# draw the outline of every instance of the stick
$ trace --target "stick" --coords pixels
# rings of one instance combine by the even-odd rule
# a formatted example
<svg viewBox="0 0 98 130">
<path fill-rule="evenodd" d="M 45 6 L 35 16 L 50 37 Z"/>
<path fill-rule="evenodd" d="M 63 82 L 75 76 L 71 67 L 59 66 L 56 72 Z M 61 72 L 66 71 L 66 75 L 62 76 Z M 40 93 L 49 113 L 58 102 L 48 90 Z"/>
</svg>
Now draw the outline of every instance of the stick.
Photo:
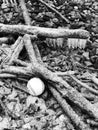
<svg viewBox="0 0 98 130">
<path fill-rule="evenodd" d="M 29 71 L 26 67 L 21 67 L 9 66 L 5 65 L 4 67 L 3 65 L 4 69 L 0 70 L 0 73 L 4 73 L 15 74 L 18 76 L 23 75 L 24 76 L 31 77 L 33 75 L 33 71 L 32 73 L 30 69 Z"/>
<path fill-rule="evenodd" d="M 28 25 L 32 24 L 31 23 L 31 20 L 29 16 L 28 11 L 25 4 L 25 0 L 19 0 L 20 5 L 22 10 L 24 19 L 25 19 L 25 23 Z"/>
<path fill-rule="evenodd" d="M 66 101 L 65 99 L 61 98 L 60 94 L 52 87 L 49 86 L 49 88 L 51 92 L 60 105 L 62 107 L 66 114 L 78 128 L 82 130 L 90 130 L 89 126 L 84 123 L 80 118 L 73 110 Z"/>
<path fill-rule="evenodd" d="M 59 29 L 51 28 L 39 27 L 33 26 L 27 25 L 29 26 L 25 25 L 10 25 L 0 24 L 0 33 L 6 33 L 10 34 L 8 33 L 19 34 L 26 34 L 26 33 L 28 34 L 41 36 L 53 38 L 65 37 L 70 38 L 70 37 L 73 38 L 78 38 L 87 39 L 89 36 L 89 32 L 85 30 L 81 29 L 71 29 L 57 28 Z"/>
<path fill-rule="evenodd" d="M 19 0 L 20 2 L 21 7 L 23 12 L 23 16 L 26 24 L 29 25 L 31 24 L 31 20 L 27 9 L 25 3 L 25 1 L 23 0 Z M 41 59 L 40 53 L 36 44 L 34 40 L 34 38 L 32 38 L 33 42 L 33 46 L 35 51 L 35 55 L 36 55 L 38 61 L 44 65 Z"/>
<path fill-rule="evenodd" d="M 33 42 L 33 47 L 35 51 L 35 54 L 37 58 L 38 62 L 44 65 L 43 61 L 42 61 L 40 53 L 37 45 L 36 41 Z"/>
<path fill-rule="evenodd" d="M 11 47 L 12 52 L 7 54 L 7 56 L 3 61 L 1 64 L 2 67 L 4 65 L 2 64 L 8 63 L 11 58 L 13 53 L 15 49 L 19 44 L 22 39 L 22 37 L 18 37 L 18 38 L 15 42 Z"/>
<path fill-rule="evenodd" d="M 19 44 L 15 49 L 8 63 L 10 66 L 12 64 L 14 59 L 17 59 L 20 53 L 23 48 L 24 44 L 23 46 L 23 38 L 22 38 Z"/>
<path fill-rule="evenodd" d="M 25 80 L 22 76 L 24 75 L 20 76 L 20 77 L 14 74 L 5 73 L 1 73 L 3 74 L 0 74 L 0 79 L 5 79 L 6 77 L 6 79 L 10 78 L 14 79 L 18 78 L 16 79 L 27 82 L 28 81 L 27 78 Z"/>
<path fill-rule="evenodd" d="M 44 78 L 48 81 L 52 82 L 56 84 L 60 84 L 64 86 L 66 88 L 66 92 L 65 92 L 67 97 L 80 107 L 84 110 L 90 115 L 96 119 L 98 119 L 98 109 L 92 105 L 89 101 L 84 98 L 81 93 L 80 93 L 69 85 L 67 82 L 57 75 L 49 70 L 44 66 L 37 62 L 35 54 L 33 47 L 31 47 L 28 45 L 32 43 L 29 42 L 29 44 L 25 42 L 25 45 L 31 61 L 32 65 L 32 70 L 33 72 L 38 74 Z M 29 39 L 30 41 L 30 38 L 28 38 Z M 29 35 L 27 36 L 29 37 Z"/>
<path fill-rule="evenodd" d="M 14 51 L 17 46 L 18 46 L 22 39 L 22 37 L 20 35 L 17 40 L 15 42 L 11 47 L 12 50 Z"/>
<path fill-rule="evenodd" d="M 47 4 L 47 3 L 42 0 L 38 0 L 38 1 L 47 7 L 52 11 L 56 13 L 59 17 L 67 23 L 67 24 L 71 22 L 60 13 L 55 9 Z"/>
<path fill-rule="evenodd" d="M 30 66 L 31 64 L 26 62 L 19 59 L 15 59 L 17 58 L 13 59 L 13 63 L 26 67 Z"/>
<path fill-rule="evenodd" d="M 27 34 L 25 34 L 24 38 L 24 42 L 27 52 L 28 52 L 31 63 L 35 64 L 36 62 L 37 64 L 37 58 L 36 60 L 35 52 L 31 50 L 35 50 L 34 49 L 32 45 L 30 36 Z M 33 60 L 32 58 L 33 56 Z"/>
<path fill-rule="evenodd" d="M 70 77 L 80 85 L 83 87 L 84 87 L 90 91 L 91 92 L 97 95 L 98 95 L 98 91 L 92 88 L 88 85 L 87 84 L 82 82 L 72 75 L 69 75 Z"/>
</svg>

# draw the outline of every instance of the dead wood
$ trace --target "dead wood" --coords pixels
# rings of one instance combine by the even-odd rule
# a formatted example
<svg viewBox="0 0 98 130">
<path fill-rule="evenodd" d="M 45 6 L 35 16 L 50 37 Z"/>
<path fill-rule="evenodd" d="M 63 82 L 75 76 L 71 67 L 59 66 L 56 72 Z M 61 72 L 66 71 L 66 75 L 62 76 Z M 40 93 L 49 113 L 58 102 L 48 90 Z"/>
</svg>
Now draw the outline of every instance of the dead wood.
<svg viewBox="0 0 98 130">
<path fill-rule="evenodd" d="M 30 41 L 29 35 L 26 34 L 25 36 L 26 42 L 25 41 L 26 48 L 30 58 L 30 60 L 32 64 L 32 71 L 36 74 L 38 74 L 44 78 L 48 80 L 46 81 L 51 81 L 53 83 L 59 84 L 63 85 L 66 89 L 66 93 L 65 91 L 66 95 L 64 96 L 67 96 L 70 100 L 76 104 L 82 109 L 84 110 L 90 115 L 96 119 L 98 119 L 98 109 L 92 105 L 89 101 L 84 98 L 81 93 L 80 93 L 69 85 L 67 82 L 57 75 L 49 70 L 44 66 L 37 62 L 35 53 L 33 47 L 32 47 L 29 45 L 30 43 L 29 39 Z"/>
<path fill-rule="evenodd" d="M 36 41 L 33 42 L 33 47 L 35 51 L 35 54 L 37 58 L 38 62 L 44 65 L 43 61 L 42 61 L 40 53 L 37 45 Z"/>
<path fill-rule="evenodd" d="M 21 66 L 26 67 L 30 66 L 31 64 L 25 61 L 24 61 L 17 59 L 13 59 L 13 63 L 14 63 Z"/>
<path fill-rule="evenodd" d="M 23 0 L 19 0 L 20 5 L 22 10 L 23 16 L 26 24 L 29 25 L 31 24 L 31 20 L 28 13 L 25 3 L 25 1 Z"/>
<path fill-rule="evenodd" d="M 14 33 L 19 34 L 26 34 L 26 33 L 28 34 L 41 36 L 55 38 L 61 37 L 65 37 L 70 38 L 68 37 L 75 38 L 79 38 L 86 39 L 90 36 L 89 35 L 88 31 L 81 29 L 70 29 L 58 28 L 60 29 L 51 28 L 39 27 L 27 25 L 10 25 L 0 24 L 0 33 L 6 33 L 10 34 L 8 33 L 16 34 Z"/>
<path fill-rule="evenodd" d="M 31 21 L 28 11 L 26 7 L 25 1 L 23 0 L 19 0 L 21 8 L 23 12 L 23 16 L 26 24 L 29 25 L 31 25 Z M 33 40 L 35 40 L 34 35 L 32 36 L 31 37 L 33 41 L 33 45 L 35 52 L 37 58 L 40 63 L 42 63 L 42 62 L 39 50 L 37 46 L 36 41 Z M 31 44 L 30 42 L 30 44 L 29 47 Z M 35 35 L 35 37 L 36 37 L 36 36 Z M 30 40 L 29 39 L 29 41 L 30 41 Z M 43 65 L 44 65 L 44 64 L 43 63 Z"/>
<path fill-rule="evenodd" d="M 71 100 L 71 101 L 77 105 L 82 109 L 84 110 L 90 115 L 96 119 L 98 119 L 98 111 L 96 107 L 95 107 L 88 101 L 83 97 L 81 93 L 80 93 L 69 85 L 69 84 L 56 74 L 47 69 L 46 67 L 39 63 L 37 58 L 36 57 L 36 56 L 33 46 L 31 42 L 30 37 L 27 33 L 24 37 L 24 43 L 28 54 L 31 62 L 32 64 L 31 69 L 29 65 L 29 68 L 22 67 L 6 66 L 5 67 L 5 68 L 1 70 L 1 73 L 9 73 L 19 75 L 27 75 L 25 76 L 31 77 L 34 75 L 32 74 L 42 76 L 44 78 L 48 81 L 49 81 L 58 85 L 60 84 L 64 86 L 66 89 L 65 94 L 67 95 L 63 95 L 67 97 Z"/>
<path fill-rule="evenodd" d="M 1 38 L 0 39 L 0 44 L 7 43 L 8 43 L 9 39 L 8 37 L 3 37 Z"/>
<path fill-rule="evenodd" d="M 60 13 L 55 9 L 48 4 L 44 1 L 42 0 L 37 0 L 48 8 L 53 12 L 57 14 L 60 18 L 68 24 L 70 23 L 70 21 Z"/>
<path fill-rule="evenodd" d="M 80 85 L 83 87 L 84 87 L 90 91 L 91 92 L 97 95 L 98 95 L 98 91 L 92 88 L 88 85 L 87 84 L 82 82 L 75 77 L 76 76 L 70 75 L 69 76 Z"/>
<path fill-rule="evenodd" d="M 14 52 L 16 48 L 20 43 L 22 39 L 23 38 L 19 36 L 15 43 L 11 46 L 11 53 L 8 52 L 7 54 L 6 52 L 7 56 L 5 59 L 4 58 L 1 64 L 1 66 L 4 64 L 9 62 L 9 60 L 11 60 L 13 52 Z"/>
<path fill-rule="evenodd" d="M 60 85 L 62 85 L 66 88 L 65 91 L 66 95 L 64 95 L 76 104 L 82 109 L 86 111 L 87 111 L 88 114 L 92 116 L 96 119 L 98 119 L 98 112 L 97 108 L 93 107 L 93 105 L 88 101 L 76 90 L 70 86 L 67 82 L 62 79 L 62 77 L 59 77 L 58 74 L 52 72 L 45 67 L 41 59 L 40 53 L 37 46 L 33 38 L 33 42 L 32 44 L 30 35 L 39 36 L 50 37 L 54 38 L 61 37 L 72 37 L 76 38 L 75 37 L 86 39 L 84 38 L 89 38 L 89 33 L 85 30 L 78 29 L 74 30 L 64 29 L 54 29 L 50 28 L 38 27 L 30 26 L 31 21 L 29 17 L 28 10 L 27 12 L 26 6 L 24 0 L 20 0 L 21 9 L 22 9 L 25 22 L 28 26 L 24 25 L 8 25 L 0 24 L 0 32 L 9 33 L 25 34 L 23 38 L 22 38 L 20 42 L 16 47 L 14 46 L 13 45 L 14 50 L 9 61 L 9 65 L 10 65 L 14 62 L 18 63 L 21 65 L 26 66 L 24 67 L 5 66 L 3 66 L 4 68 L 0 71 L 2 75 L 3 74 L 5 73 L 12 74 L 16 75 L 17 77 L 21 75 L 31 77 L 34 75 L 42 76 L 44 78 L 50 83 L 50 82 L 57 85 L 56 86 L 58 89 Z M 49 88 L 53 95 L 56 99 L 67 115 L 75 125 L 77 127 L 82 130 L 90 130 L 89 125 L 85 124 L 79 116 L 77 115 L 66 101 L 65 99 L 61 97 L 60 93 L 57 92 L 53 87 L 49 86 Z M 19 54 L 23 48 L 23 46 L 25 46 L 31 62 L 31 64 L 27 63 L 26 64 L 23 62 L 17 59 L 19 55 Z M 27 92 L 26 90 L 21 89 L 22 91 Z M 38 0 L 42 2 L 44 1 L 40 0 Z"/>
<path fill-rule="evenodd" d="M 9 66 L 6 65 L 2 67 L 4 68 L 0 70 L 0 73 L 4 73 L 15 74 L 18 76 L 23 75 L 24 76 L 31 77 L 33 73 L 32 73 L 30 69 L 29 71 L 29 69 L 25 67 L 21 67 Z"/>
<path fill-rule="evenodd" d="M 0 104 L 4 111 L 6 116 L 8 117 L 9 116 L 13 118 L 13 119 L 17 119 L 18 118 L 16 114 L 15 116 L 15 113 L 14 113 L 8 109 L 8 108 L 5 104 L 5 102 L 4 104 L 0 98 Z"/>
<path fill-rule="evenodd" d="M 80 93 L 69 85 L 69 84 L 60 77 L 57 76 L 57 75 L 50 71 L 46 68 L 41 65 L 36 64 L 35 66 L 32 66 L 33 71 L 34 70 L 41 75 L 43 76 L 41 77 L 43 77 L 49 81 L 49 80 L 57 84 L 61 84 L 61 85 L 65 86 L 66 90 L 65 94 L 66 93 L 65 97 L 66 95 L 70 100 L 76 104 L 82 109 L 84 110 L 93 117 L 97 119 L 98 119 L 98 109 L 95 107 L 88 101 L 83 97 L 81 93 Z"/>
<path fill-rule="evenodd" d="M 14 59 L 17 59 L 20 53 L 23 48 L 23 37 L 19 43 L 19 44 L 14 50 L 14 52 L 13 52 L 11 57 L 8 63 L 9 65 L 12 64 Z"/>
<path fill-rule="evenodd" d="M 70 106 L 66 101 L 65 99 L 64 101 L 63 97 L 62 99 L 60 95 L 53 87 L 49 86 L 49 88 L 55 98 L 63 109 L 66 114 L 73 122 L 79 129 L 84 130 L 90 130 L 89 126 L 84 123 L 80 118 L 73 110 Z"/>
<path fill-rule="evenodd" d="M 1 73 L 3 74 L 0 74 L 0 78 L 16 78 L 18 76 L 11 74 L 5 73 Z"/>
<path fill-rule="evenodd" d="M 15 42 L 11 47 L 11 48 L 14 52 L 15 49 L 20 43 L 22 39 L 22 37 L 20 35 Z"/>
</svg>

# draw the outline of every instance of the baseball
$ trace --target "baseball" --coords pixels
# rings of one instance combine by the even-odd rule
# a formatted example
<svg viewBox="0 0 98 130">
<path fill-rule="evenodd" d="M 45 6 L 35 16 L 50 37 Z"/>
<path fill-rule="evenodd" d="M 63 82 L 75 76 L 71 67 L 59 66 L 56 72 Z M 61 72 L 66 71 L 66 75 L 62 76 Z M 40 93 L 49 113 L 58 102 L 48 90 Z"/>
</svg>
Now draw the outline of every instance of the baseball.
<svg viewBox="0 0 98 130">
<path fill-rule="evenodd" d="M 45 86 L 42 80 L 39 78 L 33 77 L 35 78 L 30 79 L 27 84 L 27 87 L 30 94 L 34 96 L 38 96 L 42 94 L 44 92 Z"/>
</svg>

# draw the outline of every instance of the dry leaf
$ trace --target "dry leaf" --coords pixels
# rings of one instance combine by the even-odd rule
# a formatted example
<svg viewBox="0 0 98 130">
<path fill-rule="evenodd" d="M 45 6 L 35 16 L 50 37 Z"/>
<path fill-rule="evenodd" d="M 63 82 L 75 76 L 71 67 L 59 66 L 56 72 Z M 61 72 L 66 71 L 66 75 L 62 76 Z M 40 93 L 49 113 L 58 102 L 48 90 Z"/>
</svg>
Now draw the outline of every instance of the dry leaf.
<svg viewBox="0 0 98 130">
<path fill-rule="evenodd" d="M 16 99 L 17 93 L 14 88 L 12 92 L 10 95 L 9 94 L 7 98 L 10 100 Z"/>
<path fill-rule="evenodd" d="M 10 128 L 10 124 L 8 118 L 4 117 L 6 118 L 2 118 L 4 119 L 0 122 L 0 130 L 9 129 Z"/>
</svg>

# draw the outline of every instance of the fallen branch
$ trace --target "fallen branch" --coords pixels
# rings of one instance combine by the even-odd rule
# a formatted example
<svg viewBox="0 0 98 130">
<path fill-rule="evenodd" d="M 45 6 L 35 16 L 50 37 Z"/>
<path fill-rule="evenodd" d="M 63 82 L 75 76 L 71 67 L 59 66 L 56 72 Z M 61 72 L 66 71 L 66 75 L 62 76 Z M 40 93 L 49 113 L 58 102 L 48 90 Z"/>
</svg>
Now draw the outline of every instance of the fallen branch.
<svg viewBox="0 0 98 130">
<path fill-rule="evenodd" d="M 5 59 L 4 58 L 1 64 L 2 67 L 4 65 L 2 64 L 8 63 L 11 58 L 13 53 L 18 45 L 19 45 L 21 40 L 22 40 L 22 37 L 18 37 L 18 38 L 15 42 L 11 47 L 11 53 L 7 52 L 9 53 L 6 52 L 7 56 Z"/>
<path fill-rule="evenodd" d="M 88 85 L 87 84 L 82 82 L 72 75 L 69 74 L 70 77 L 80 85 L 85 88 L 89 90 L 91 92 L 97 95 L 98 95 L 98 91 L 92 88 Z"/>
<path fill-rule="evenodd" d="M 14 60 L 13 58 L 13 63 L 17 64 L 21 66 L 26 67 L 30 66 L 31 64 L 21 60 L 15 58 Z"/>
<path fill-rule="evenodd" d="M 0 79 L 6 79 L 10 78 L 14 79 L 18 78 L 16 79 L 27 82 L 28 81 L 26 77 L 25 80 L 23 76 L 20 76 L 20 77 L 15 74 L 3 73 L 1 74 L 0 75 Z"/>
<path fill-rule="evenodd" d="M 15 42 L 16 43 L 12 44 L 11 48 L 14 52 L 15 49 L 20 43 L 22 39 L 22 37 L 20 35 Z"/>
<path fill-rule="evenodd" d="M 31 20 L 28 13 L 25 3 L 25 1 L 23 0 L 19 0 L 20 5 L 22 10 L 24 19 L 26 24 L 29 25 L 31 24 Z"/>
<path fill-rule="evenodd" d="M 4 68 L 0 70 L 0 74 L 7 73 L 12 74 L 16 74 L 18 76 L 22 75 L 23 76 L 31 77 L 33 74 L 31 71 L 30 69 L 29 71 L 29 69 L 25 67 L 21 67 L 9 66 L 5 65 L 7 66 L 3 66 Z"/>
<path fill-rule="evenodd" d="M 42 62 L 41 56 L 39 50 L 35 41 L 33 43 L 33 47 L 35 51 L 35 54 L 37 58 L 38 62 L 44 65 L 43 60 Z"/>
<path fill-rule="evenodd" d="M 55 13 L 63 20 L 68 24 L 71 22 L 60 13 L 55 9 L 48 4 L 42 0 L 37 0 L 48 8 L 53 12 Z"/>
<path fill-rule="evenodd" d="M 14 33 L 19 34 L 28 34 L 41 36 L 53 38 L 64 37 L 71 38 L 69 37 L 74 38 L 78 38 L 87 39 L 89 36 L 89 32 L 85 30 L 81 29 L 71 29 L 57 28 L 59 29 L 51 28 L 39 27 L 27 25 L 14 25 L 0 24 L 0 33 L 9 33 L 7 34 L 11 33 L 16 34 Z"/>
<path fill-rule="evenodd" d="M 18 44 L 16 48 L 15 48 L 13 53 L 12 54 L 8 63 L 9 65 L 12 64 L 14 59 L 17 59 L 20 53 L 23 48 L 24 44 L 23 46 L 23 38 L 22 38 L 19 44 L 19 46 Z"/>
<path fill-rule="evenodd" d="M 4 37 L 0 38 L 0 45 L 2 45 L 4 43 L 8 43 L 9 39 L 8 37 Z"/>
<path fill-rule="evenodd" d="M 23 0 L 18 1 L 20 2 L 21 8 L 23 12 L 23 16 L 26 24 L 29 25 L 31 25 L 31 21 L 28 11 L 26 7 L 25 1 Z M 35 42 L 37 41 L 34 41 L 36 36 L 33 35 L 31 38 L 33 41 L 33 45 L 37 59 L 38 59 L 38 61 L 44 65 L 41 59 L 41 57 L 36 43 Z M 28 46 L 31 46 L 31 42 L 30 45 Z M 30 40 L 29 39 L 29 41 L 30 41 Z"/>
<path fill-rule="evenodd" d="M 29 42 L 29 44 L 25 42 L 26 48 L 30 58 L 30 60 L 32 64 L 32 70 L 35 74 L 39 74 L 39 76 L 40 76 L 46 79 L 46 80 L 56 84 L 60 84 L 64 86 L 66 88 L 66 92 L 65 92 L 67 97 L 74 103 L 78 105 L 81 109 L 85 110 L 87 113 L 96 119 L 98 119 L 98 109 L 92 105 L 89 101 L 84 98 L 81 93 L 80 93 L 69 85 L 69 84 L 60 77 L 46 68 L 46 67 L 37 62 L 35 54 L 33 47 L 31 47 L 29 46 L 30 42 L 30 41 Z M 25 38 L 27 42 L 29 40 L 30 40 L 29 35 L 25 35 Z"/>
<path fill-rule="evenodd" d="M 62 98 L 58 92 L 52 87 L 54 86 L 51 87 L 50 85 L 49 88 L 51 92 L 60 105 L 63 109 L 65 113 L 72 121 L 79 129 L 84 130 L 90 130 L 89 126 L 83 122 L 80 118 L 73 110 L 66 101 L 66 100 Z"/>
</svg>

